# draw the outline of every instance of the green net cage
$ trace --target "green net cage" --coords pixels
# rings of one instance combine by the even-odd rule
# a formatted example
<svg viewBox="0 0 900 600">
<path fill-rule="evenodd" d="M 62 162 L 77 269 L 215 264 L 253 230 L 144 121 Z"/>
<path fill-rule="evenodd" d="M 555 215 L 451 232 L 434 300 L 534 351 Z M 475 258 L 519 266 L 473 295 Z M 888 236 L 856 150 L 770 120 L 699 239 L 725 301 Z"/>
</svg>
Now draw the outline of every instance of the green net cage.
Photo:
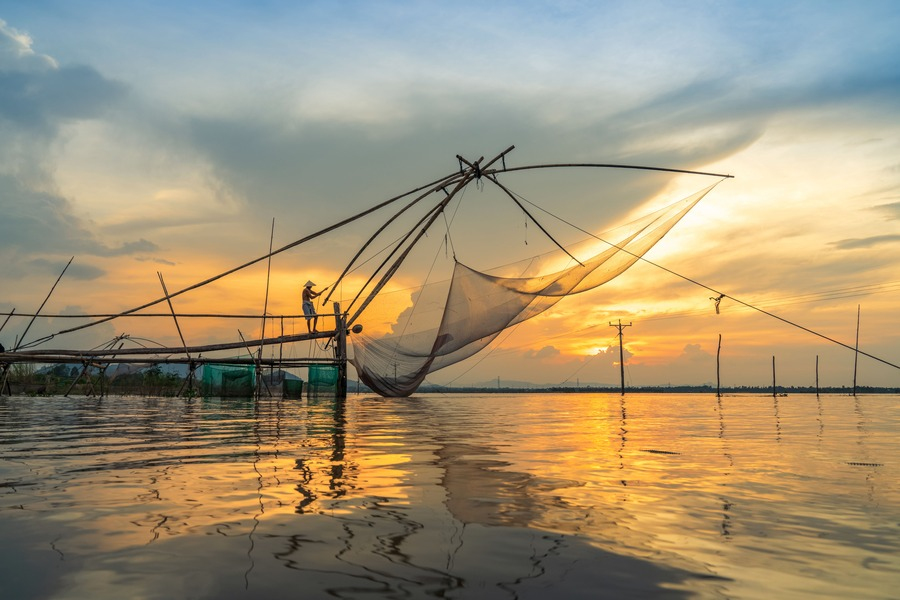
<svg viewBox="0 0 900 600">
<path fill-rule="evenodd" d="M 206 364 L 203 368 L 201 387 L 201 395 L 206 396 L 237 397 L 244 397 L 253 396 L 256 384 L 255 375 L 255 370 L 253 366 L 241 366 L 214 364 Z"/>
<path fill-rule="evenodd" d="M 302 392 L 304 381 L 300 379 L 285 379 L 282 385 L 283 397 L 289 399 L 298 399 L 302 398 Z"/>
<path fill-rule="evenodd" d="M 337 394 L 339 374 L 338 367 L 334 366 L 320 365 L 309 365 L 308 370 L 307 395 L 312 398 L 320 396 L 333 396 Z"/>
</svg>

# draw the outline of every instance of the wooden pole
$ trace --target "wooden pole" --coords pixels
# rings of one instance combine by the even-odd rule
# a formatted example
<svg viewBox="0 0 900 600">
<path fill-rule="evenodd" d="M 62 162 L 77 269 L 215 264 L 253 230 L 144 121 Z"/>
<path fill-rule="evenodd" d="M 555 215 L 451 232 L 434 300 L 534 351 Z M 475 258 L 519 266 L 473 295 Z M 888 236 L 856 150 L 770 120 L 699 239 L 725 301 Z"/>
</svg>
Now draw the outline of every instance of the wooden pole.
<svg viewBox="0 0 900 600">
<path fill-rule="evenodd" d="M 817 398 L 819 395 L 819 357 L 820 356 L 816 355 L 815 370 L 815 378 L 816 392 Z"/>
<path fill-rule="evenodd" d="M 430 188 L 434 191 L 440 190 L 442 185 L 446 185 L 447 180 L 454 180 L 459 177 L 455 173 L 384 201 L 370 208 L 284 246 L 272 251 L 269 255 L 261 256 L 205 280 L 171 293 L 168 297 L 172 298 L 206 285 L 258 263 L 272 255 L 276 255 L 331 232 L 362 218 L 396 201 L 425 189 Z M 54 335 L 68 333 L 90 327 L 121 317 L 129 315 L 163 302 L 167 298 L 160 298 L 150 302 L 92 322 L 58 332 Z"/>
<path fill-rule="evenodd" d="M 345 399 L 347 395 L 347 358 L 346 341 L 347 333 L 345 316 L 341 312 L 341 308 L 339 302 L 334 302 L 333 306 L 335 315 L 335 345 L 334 349 L 337 361 L 338 374 L 337 387 L 335 391 L 337 399 Z"/>
<path fill-rule="evenodd" d="M 266 390 L 267 396 L 272 397 L 271 390 L 262 378 L 261 365 L 261 358 L 254 355 L 250 349 L 250 345 L 246 341 L 242 333 L 238 329 L 238 333 L 244 343 L 244 346 L 253 364 L 257 380 L 257 386 L 256 391 L 257 397 L 261 397 L 261 387 L 258 382 L 262 379 L 262 383 Z"/>
<path fill-rule="evenodd" d="M 7 315 L 2 325 L 0 325 L 0 331 L 2 331 L 11 317 L 12 317 L 15 312 L 16 308 L 13 308 L 11 312 Z"/>
<path fill-rule="evenodd" d="M 721 397 L 720 374 L 720 356 L 722 341 L 722 336 L 720 333 L 718 336 L 718 342 L 716 358 L 717 393 L 717 397 Z"/>
<path fill-rule="evenodd" d="M 858 305 L 855 348 L 854 360 L 853 381 L 853 389 L 852 394 L 856 397 L 857 387 L 857 371 L 859 351 L 859 340 L 860 318 L 860 305 Z"/>
<path fill-rule="evenodd" d="M 345 267 L 343 271 L 331 287 L 331 289 L 322 301 L 324 303 L 329 300 L 340 284 L 362 254 L 388 226 L 408 210 L 416 204 L 433 193 L 442 188 L 439 182 L 435 187 L 432 187 L 420 195 L 416 197 L 383 223 L 379 228 L 358 250 Z M 444 184 L 448 185 L 458 178 L 459 174 L 453 174 L 445 179 Z M 350 308 L 348 305 L 348 312 Z"/>
<path fill-rule="evenodd" d="M 457 193 L 475 178 L 474 172 L 470 169 L 461 180 L 455 185 L 453 190 L 409 231 L 401 242 L 407 244 L 403 251 L 386 270 L 378 282 L 370 292 L 366 298 L 347 321 L 347 325 L 352 325 L 369 304 L 393 276 L 418 242 L 427 232 Z M 423 224 L 414 237 L 412 235 L 422 222 Z M 386 264 L 382 263 L 379 269 Z M 355 298 L 351 305 L 355 302 Z"/>
<path fill-rule="evenodd" d="M 11 387 L 8 381 L 8 377 L 10 369 L 11 369 L 12 363 L 4 363 L 2 369 L 2 378 L 0 378 L 0 397 L 5 393 L 10 396 L 12 395 L 11 391 Z"/>
<path fill-rule="evenodd" d="M 13 351 L 19 350 L 24 340 L 26 334 L 27 334 L 35 319 L 47 302 L 64 274 L 74 259 L 74 255 L 70 259 L 51 288 L 44 300 L 20 337 L 14 346 Z"/>
<path fill-rule="evenodd" d="M 772 359 L 772 385 L 773 397 L 777 396 L 776 387 L 776 378 L 775 361 L 775 357 L 773 354 Z"/>
<path fill-rule="evenodd" d="M 57 349 L 41 351 L 20 351 L 14 354 L 8 352 L 3 360 L 13 362 L 22 362 L 14 359 L 26 359 L 38 362 L 41 357 L 53 356 L 55 361 L 60 357 L 105 357 L 112 354 L 134 356 L 150 356 L 167 355 L 183 353 L 206 353 L 225 350 L 243 349 L 249 347 L 254 347 L 261 343 L 266 345 L 304 341 L 314 339 L 333 337 L 334 332 L 318 332 L 313 334 L 295 334 L 261 340 L 243 340 L 239 342 L 234 342 L 177 348 L 173 347 L 158 347 L 124 348 L 116 352 L 109 350 L 75 350 Z"/>
<path fill-rule="evenodd" d="M 190 354 L 184 338 L 173 306 L 161 272 L 158 272 L 158 276 L 169 307 L 178 333 L 180 338 L 186 355 L 190 358 Z"/>
<path fill-rule="evenodd" d="M 273 217 L 271 228 L 269 250 L 267 264 L 267 272 L 265 292 L 263 312 L 262 313 L 261 331 L 260 338 L 261 340 L 265 338 L 266 320 L 270 282 L 272 255 L 274 236 L 275 219 Z M 263 349 L 263 344 L 260 344 L 257 353 L 258 354 L 257 359 L 261 361 Z M 259 381 L 257 387 L 257 394 L 261 391 Z"/>
</svg>

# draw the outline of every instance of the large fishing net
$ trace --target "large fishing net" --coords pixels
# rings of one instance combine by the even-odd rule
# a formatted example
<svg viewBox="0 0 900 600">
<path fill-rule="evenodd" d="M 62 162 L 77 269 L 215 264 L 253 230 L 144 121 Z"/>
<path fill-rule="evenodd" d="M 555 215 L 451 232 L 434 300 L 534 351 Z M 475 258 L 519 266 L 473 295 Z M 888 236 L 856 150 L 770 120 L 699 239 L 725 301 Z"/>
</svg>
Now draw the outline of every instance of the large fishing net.
<svg viewBox="0 0 900 600">
<path fill-rule="evenodd" d="M 678 223 L 714 186 L 710 187 L 614 230 L 589 237 L 563 250 L 542 255 L 486 272 L 480 272 L 454 260 L 452 276 L 447 282 L 426 285 L 412 292 L 411 304 L 397 319 L 390 334 L 377 338 L 361 335 L 353 336 L 353 356 L 351 360 L 362 382 L 383 396 L 407 396 L 417 389 L 428 374 L 468 358 L 487 346 L 505 329 L 540 314 L 566 296 L 591 290 L 613 279 L 635 263 Z"/>
</svg>

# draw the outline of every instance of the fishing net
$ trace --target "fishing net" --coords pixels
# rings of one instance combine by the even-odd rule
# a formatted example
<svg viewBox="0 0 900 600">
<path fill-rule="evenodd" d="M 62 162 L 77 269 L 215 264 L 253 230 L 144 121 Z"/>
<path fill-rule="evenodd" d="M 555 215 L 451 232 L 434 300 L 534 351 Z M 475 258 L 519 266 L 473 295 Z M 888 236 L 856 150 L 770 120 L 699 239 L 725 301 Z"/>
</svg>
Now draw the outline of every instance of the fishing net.
<svg viewBox="0 0 900 600">
<path fill-rule="evenodd" d="M 307 394 L 308 398 L 315 398 L 321 396 L 332 396 L 336 395 L 339 381 L 339 371 L 337 367 L 328 365 L 310 365 L 308 368 L 308 373 Z"/>
<path fill-rule="evenodd" d="M 651 248 L 715 186 L 705 189 L 617 229 L 591 237 L 562 251 L 550 253 L 487 272 L 480 272 L 454 260 L 453 273 L 448 282 L 427 285 L 413 292 L 411 305 L 398 317 L 390 334 L 377 338 L 359 335 L 353 337 L 353 356 L 351 360 L 362 382 L 378 393 L 387 396 L 407 396 L 416 390 L 429 373 L 468 358 L 485 347 L 507 328 L 538 315 L 566 296 L 594 289 L 621 274 L 638 260 Z"/>
<path fill-rule="evenodd" d="M 255 369 L 251 366 L 239 366 L 215 364 L 205 364 L 202 371 L 201 394 L 205 397 L 248 397 L 253 396 L 255 389 Z"/>
</svg>

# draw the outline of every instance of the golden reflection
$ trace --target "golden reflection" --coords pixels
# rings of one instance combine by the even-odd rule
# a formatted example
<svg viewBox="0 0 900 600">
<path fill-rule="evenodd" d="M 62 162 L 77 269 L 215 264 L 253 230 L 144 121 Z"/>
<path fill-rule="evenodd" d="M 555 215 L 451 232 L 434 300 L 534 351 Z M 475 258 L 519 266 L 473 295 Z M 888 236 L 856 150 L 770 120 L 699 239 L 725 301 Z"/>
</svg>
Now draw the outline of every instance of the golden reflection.
<svg viewBox="0 0 900 600">
<path fill-rule="evenodd" d="M 785 581 L 809 591 L 836 571 L 868 590 L 888 578 L 895 544 L 889 536 L 896 496 L 890 464 L 881 457 L 893 447 L 890 426 L 870 416 L 880 408 L 867 398 L 579 394 L 499 397 L 450 396 L 397 399 L 375 398 L 292 400 L 67 399 L 49 412 L 42 405 L 21 421 L 0 402 L 7 423 L 28 423 L 5 432 L 1 517 L 8 532 L 26 522 L 33 529 L 7 542 L 40 549 L 59 569 L 74 569 L 66 581 L 76 586 L 110 568 L 115 582 L 186 569 L 214 572 L 210 585 L 232 585 L 196 596 L 225 598 L 241 587 L 262 598 L 300 584 L 320 595 L 462 596 L 479 586 L 516 591 L 572 585 L 574 581 L 624 586 L 638 578 L 648 593 L 670 590 L 736 597 L 753 590 L 768 594 Z M 850 567 L 874 556 L 863 573 Z M 777 436 L 771 435 L 774 407 Z"/>
</svg>

